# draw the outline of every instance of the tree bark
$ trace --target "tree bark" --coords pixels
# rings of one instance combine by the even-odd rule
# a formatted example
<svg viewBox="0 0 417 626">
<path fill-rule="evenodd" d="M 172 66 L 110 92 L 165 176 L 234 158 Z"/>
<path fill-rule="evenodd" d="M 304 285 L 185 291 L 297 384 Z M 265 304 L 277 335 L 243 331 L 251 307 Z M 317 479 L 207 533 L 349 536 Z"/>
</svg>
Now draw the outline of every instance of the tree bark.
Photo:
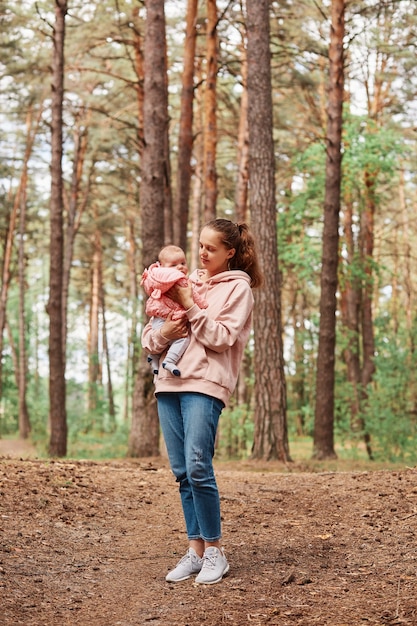
<svg viewBox="0 0 417 626">
<path fill-rule="evenodd" d="M 19 406 L 18 420 L 19 424 L 19 434 L 20 438 L 25 439 L 29 436 L 31 429 L 29 413 L 27 402 L 27 383 L 28 363 L 26 347 L 26 328 L 25 305 L 26 279 L 25 281 L 25 246 L 26 224 L 27 186 L 27 167 L 26 165 L 21 181 L 21 192 L 19 222 L 18 275 L 19 273 L 19 318 L 18 359 L 17 380 L 18 384 Z M 30 135 L 30 113 L 27 125 Z M 37 129 L 41 116 L 40 112 L 36 126 Z"/>
<path fill-rule="evenodd" d="M 362 383 L 363 388 L 366 389 L 367 385 L 371 382 L 375 367 L 374 363 L 375 347 L 372 313 L 373 289 L 373 263 L 374 241 L 374 221 L 376 205 L 375 194 L 376 177 L 367 170 L 365 173 L 365 208 L 362 214 L 361 227 L 363 242 L 363 248 L 362 252 L 365 277 L 362 295 L 362 348 L 363 352 Z"/>
<path fill-rule="evenodd" d="M 181 108 L 180 115 L 178 147 L 177 178 L 177 185 L 173 216 L 174 243 L 180 246 L 183 250 L 187 250 L 187 232 L 189 211 L 190 185 L 192 172 L 191 159 L 193 144 L 193 112 L 194 90 L 194 74 L 196 43 L 196 27 L 198 0 L 188 0 L 186 22 L 186 29 L 184 51 L 184 68 L 182 76 Z"/>
<path fill-rule="evenodd" d="M 105 292 L 103 280 L 103 268 L 101 263 L 99 280 L 100 288 L 100 305 L 102 316 L 102 334 L 103 354 L 105 355 L 106 363 L 107 384 L 108 398 L 108 403 L 109 425 L 112 432 L 116 429 L 116 413 L 113 388 L 111 362 L 108 341 L 107 334 L 106 311 Z"/>
<path fill-rule="evenodd" d="M 237 140 L 238 146 L 237 159 L 238 175 L 236 187 L 235 202 L 235 211 L 237 222 L 246 222 L 248 211 L 248 193 L 249 171 L 249 139 L 248 116 L 247 70 L 247 63 L 246 52 L 244 44 L 240 45 L 241 57 L 242 93 L 240 103 L 238 136 Z"/>
<path fill-rule="evenodd" d="M 55 0 L 55 22 L 53 38 L 52 81 L 52 121 L 51 144 L 52 148 L 51 169 L 50 240 L 50 290 L 47 310 L 50 320 L 49 343 L 49 367 L 50 433 L 49 452 L 51 456 L 62 457 L 66 455 L 67 440 L 66 399 L 65 364 L 63 353 L 62 328 L 63 317 L 62 310 L 63 250 L 63 177 L 62 166 L 63 144 L 63 115 L 65 18 L 67 11 L 67 0 Z"/>
<path fill-rule="evenodd" d="M 41 105 L 32 128 L 33 109 L 30 105 L 26 117 L 27 139 L 20 180 L 13 203 L 12 211 L 9 220 L 4 251 L 1 288 L 0 293 L 0 398 L 2 394 L 2 361 L 4 328 L 7 322 L 6 312 L 8 293 L 11 277 L 11 264 L 16 222 L 19 214 L 19 237 L 18 260 L 19 286 L 19 342 L 18 375 L 16 381 L 18 387 L 19 401 L 19 434 L 21 438 L 28 438 L 30 431 L 30 419 L 26 400 L 27 378 L 25 307 L 25 255 L 24 250 L 26 227 L 26 205 L 27 199 L 28 165 L 37 131 L 43 114 L 43 109 Z"/>
<path fill-rule="evenodd" d="M 329 77 L 326 170 L 321 280 L 319 341 L 317 363 L 316 395 L 313 456 L 318 459 L 335 458 L 334 441 L 334 394 L 335 372 L 336 316 L 336 303 L 338 260 L 340 199 L 341 189 L 341 163 L 342 159 L 341 146 L 344 81 L 344 53 L 343 48 L 345 0 L 331 0 L 331 27 L 329 53 Z"/>
<path fill-rule="evenodd" d="M 207 41 L 206 60 L 206 82 L 204 96 L 204 185 L 205 199 L 204 218 L 205 222 L 215 218 L 216 214 L 216 207 L 218 190 L 217 189 L 216 155 L 217 149 L 217 94 L 216 90 L 217 80 L 217 69 L 218 63 L 217 54 L 217 20 L 218 22 L 216 0 L 207 0 L 207 28 L 206 37 Z"/>
<path fill-rule="evenodd" d="M 290 460 L 286 416 L 286 387 L 284 367 L 282 333 L 280 275 L 278 266 L 275 198 L 275 166 L 272 124 L 271 59 L 269 44 L 270 25 L 269 20 L 269 0 L 247 0 L 248 20 L 248 95 L 250 204 L 252 227 L 260 247 L 260 261 L 265 279 L 265 286 L 255 292 L 254 330 L 255 342 L 254 360 L 255 380 L 255 426 L 253 450 L 253 458 Z"/>
<path fill-rule="evenodd" d="M 90 114 L 88 114 L 77 120 L 78 124 L 73 133 L 74 141 L 74 151 L 72 175 L 66 210 L 67 222 L 65 231 L 64 244 L 62 294 L 62 313 L 63 357 L 65 362 L 66 356 L 67 328 L 68 299 L 75 238 L 80 226 L 82 216 L 86 207 L 90 193 L 91 185 L 91 179 L 94 172 L 94 164 L 91 168 L 86 188 L 80 202 L 80 186 L 84 167 L 85 157 L 88 145 L 88 126 Z M 85 126 L 82 131 L 80 126 Z"/>
<path fill-rule="evenodd" d="M 102 256 L 100 233 L 97 228 L 93 235 L 93 255 L 91 263 L 91 284 L 89 325 L 88 346 L 88 411 L 92 418 L 90 424 L 90 428 L 96 427 L 100 428 L 101 424 L 95 423 L 96 417 L 95 413 L 98 405 L 98 386 L 100 382 L 99 330 L 100 296 L 100 280 Z M 97 212 L 95 209 L 94 221 L 97 221 Z"/>
<path fill-rule="evenodd" d="M 164 0 L 147 0 L 146 5 L 147 15 L 146 19 L 144 61 L 144 146 L 142 156 L 140 198 L 142 225 L 142 263 L 145 268 L 155 260 L 160 249 L 164 244 L 164 222 L 166 189 L 169 182 L 167 175 L 169 171 L 166 137 L 168 130 L 168 105 L 165 33 Z M 142 457 L 159 455 L 159 424 L 154 396 L 154 388 L 152 380 L 152 374 L 143 351 L 140 358 L 133 396 L 133 414 L 128 449 L 128 457 Z"/>
<path fill-rule="evenodd" d="M 193 156 L 195 160 L 191 204 L 191 238 L 190 261 L 190 265 L 193 269 L 199 265 L 199 236 L 201 228 L 202 216 L 202 204 L 203 172 L 204 149 L 203 144 L 202 130 L 203 126 L 202 121 L 202 99 L 201 95 L 202 73 L 202 64 L 200 59 L 197 59 L 196 66 L 196 81 L 200 88 L 196 89 L 195 106 L 195 113 L 194 117 L 196 124 L 195 138 L 193 148 Z"/>
</svg>

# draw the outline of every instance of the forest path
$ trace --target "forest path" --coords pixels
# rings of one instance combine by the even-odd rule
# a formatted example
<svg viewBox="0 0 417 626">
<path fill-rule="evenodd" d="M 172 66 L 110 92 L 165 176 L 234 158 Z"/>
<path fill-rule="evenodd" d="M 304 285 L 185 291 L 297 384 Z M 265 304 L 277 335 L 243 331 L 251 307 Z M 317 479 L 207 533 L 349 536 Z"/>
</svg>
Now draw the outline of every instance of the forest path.
<svg viewBox="0 0 417 626">
<path fill-rule="evenodd" d="M 230 573 L 219 585 L 196 585 L 193 578 L 170 586 L 164 577 L 182 555 L 187 544 L 177 487 L 167 463 L 163 459 L 99 461 L 8 459 L 0 457 L 0 618 L 1 626 L 417 626 L 417 469 L 407 468 L 394 471 L 295 473 L 274 462 L 263 468 L 254 463 L 216 464 L 223 509 L 224 546 L 230 563 Z"/>
<path fill-rule="evenodd" d="M 37 452 L 35 447 L 29 440 L 19 439 L 6 439 L 0 438 L 0 457 L 19 458 L 25 459 L 37 457 Z"/>
</svg>

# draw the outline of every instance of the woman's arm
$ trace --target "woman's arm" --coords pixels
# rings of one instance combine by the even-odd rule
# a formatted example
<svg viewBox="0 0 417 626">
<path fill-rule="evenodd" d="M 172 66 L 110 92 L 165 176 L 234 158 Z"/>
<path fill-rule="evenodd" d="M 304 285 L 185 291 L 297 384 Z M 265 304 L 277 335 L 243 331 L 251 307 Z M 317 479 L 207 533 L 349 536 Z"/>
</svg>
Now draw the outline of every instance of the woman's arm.
<svg viewBox="0 0 417 626">
<path fill-rule="evenodd" d="M 207 310 L 202 310 L 196 304 L 187 311 L 187 317 L 191 324 L 191 333 L 206 347 L 216 352 L 220 353 L 231 347 L 238 339 L 241 332 L 247 325 L 252 313 L 254 301 L 252 291 L 248 284 L 243 281 L 235 284 L 227 296 L 221 294 L 224 300 L 220 309 L 211 301 Z M 216 296 L 213 293 L 212 298 Z"/>
<path fill-rule="evenodd" d="M 162 352 L 166 349 L 170 342 L 177 339 L 186 337 L 188 333 L 187 324 L 187 318 L 173 319 L 173 311 L 168 316 L 163 325 L 158 329 L 153 329 L 151 321 L 144 327 L 142 334 L 142 347 L 150 353 L 153 354 L 158 354 Z"/>
</svg>

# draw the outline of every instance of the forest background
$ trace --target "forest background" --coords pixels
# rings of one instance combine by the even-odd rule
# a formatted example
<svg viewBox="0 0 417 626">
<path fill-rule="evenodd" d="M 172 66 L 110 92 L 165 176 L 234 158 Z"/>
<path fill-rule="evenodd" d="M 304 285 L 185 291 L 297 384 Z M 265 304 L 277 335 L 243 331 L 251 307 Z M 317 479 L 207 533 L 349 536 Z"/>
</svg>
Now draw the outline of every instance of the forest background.
<svg viewBox="0 0 417 626">
<path fill-rule="evenodd" d="M 142 456 L 159 452 L 159 438 L 154 431 L 150 449 L 144 443 L 155 422 L 151 386 L 140 349 L 144 295 L 139 286 L 141 271 L 160 243 L 172 240 L 186 246 L 191 268 L 199 265 L 196 245 L 200 225 L 213 214 L 251 223 L 259 233 L 259 214 L 250 195 L 247 60 L 248 17 L 245 2 L 105 0 L 98 2 L 1 2 L 0 119 L 0 213 L 2 276 L 0 300 L 1 364 L 0 436 L 31 437 L 41 452 L 75 456 L 102 454 Z M 268 3 L 268 28 L 263 31 L 270 50 L 272 122 L 267 129 L 273 138 L 275 255 L 262 239 L 259 247 L 264 268 L 275 268 L 280 320 L 275 330 L 282 339 L 282 353 L 262 364 L 254 356 L 265 353 L 260 342 L 250 341 L 236 394 L 222 418 L 217 453 L 226 458 L 244 458 L 254 452 L 268 459 L 279 455 L 270 391 L 265 387 L 262 419 L 259 427 L 262 394 L 255 383 L 278 374 L 285 396 L 280 405 L 281 445 L 289 438 L 289 453 L 301 442 L 312 445 L 314 434 L 320 318 L 319 312 L 326 175 L 331 11 L 337 3 L 344 13 L 344 90 L 336 326 L 334 418 L 330 425 L 339 450 L 383 460 L 415 462 L 417 399 L 415 338 L 416 230 L 416 4 L 411 0 L 345 2 L 285 0 Z M 152 174 L 144 149 L 152 115 L 146 112 L 146 93 L 161 74 L 162 63 L 166 63 L 160 94 L 167 90 L 167 120 L 158 149 L 165 157 L 164 203 L 144 213 L 146 179 Z M 53 319 L 64 329 L 61 336 L 65 387 L 54 386 L 56 352 L 50 339 Z M 55 79 L 61 69 L 63 78 L 61 139 L 54 144 L 54 107 L 59 90 Z M 54 204 L 54 166 L 62 164 L 62 206 Z M 58 276 L 62 318 L 54 318 L 53 283 Z M 62 219 L 62 259 L 56 261 L 56 215 Z M 58 388 L 62 393 L 52 397 L 61 407 L 58 421 L 51 409 L 51 395 Z M 58 52 L 59 33 L 63 47 L 62 68 Z M 185 138 L 184 114 L 192 126 Z M 164 18 L 157 34 L 150 29 Z M 274 346 L 272 334 L 262 340 Z"/>
</svg>

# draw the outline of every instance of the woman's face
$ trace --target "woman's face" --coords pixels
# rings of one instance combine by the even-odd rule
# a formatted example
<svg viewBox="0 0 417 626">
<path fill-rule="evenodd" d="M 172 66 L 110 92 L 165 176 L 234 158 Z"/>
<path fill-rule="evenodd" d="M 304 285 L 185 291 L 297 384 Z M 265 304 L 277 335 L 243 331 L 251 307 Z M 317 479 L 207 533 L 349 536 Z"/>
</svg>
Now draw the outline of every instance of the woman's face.
<svg viewBox="0 0 417 626">
<path fill-rule="evenodd" d="M 222 234 L 208 227 L 204 227 L 202 230 L 200 235 L 199 250 L 200 259 L 202 268 L 206 269 L 208 277 L 210 277 L 227 270 L 229 261 L 235 255 L 235 248 L 228 249 L 222 241 Z"/>
</svg>

